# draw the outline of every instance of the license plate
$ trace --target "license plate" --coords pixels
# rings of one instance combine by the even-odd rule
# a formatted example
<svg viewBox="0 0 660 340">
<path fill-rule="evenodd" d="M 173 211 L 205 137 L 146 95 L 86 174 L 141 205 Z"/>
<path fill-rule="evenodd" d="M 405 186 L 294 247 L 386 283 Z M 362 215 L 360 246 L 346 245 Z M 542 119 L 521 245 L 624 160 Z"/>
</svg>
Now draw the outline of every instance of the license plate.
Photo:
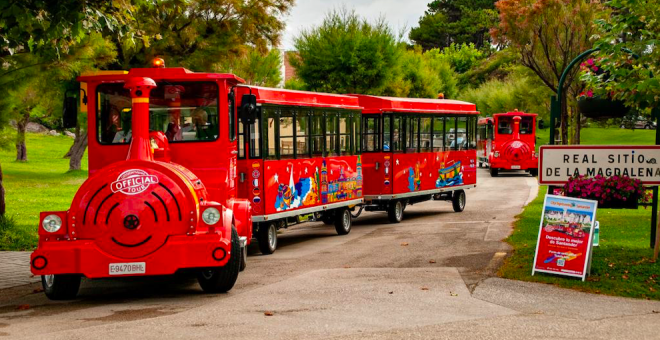
<svg viewBox="0 0 660 340">
<path fill-rule="evenodd" d="M 522 167 L 518 165 L 513 165 L 512 164 L 511 169 L 519 169 Z"/>
<path fill-rule="evenodd" d="M 109 275 L 123 275 L 142 274 L 146 274 L 146 262 L 137 262 L 135 263 L 115 263 L 109 264 Z"/>
</svg>

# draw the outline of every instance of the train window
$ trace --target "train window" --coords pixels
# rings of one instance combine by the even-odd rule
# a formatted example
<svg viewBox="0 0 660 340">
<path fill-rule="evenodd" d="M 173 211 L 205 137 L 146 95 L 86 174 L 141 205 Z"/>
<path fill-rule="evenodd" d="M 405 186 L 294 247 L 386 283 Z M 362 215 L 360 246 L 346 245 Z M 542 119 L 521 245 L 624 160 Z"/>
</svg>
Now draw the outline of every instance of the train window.
<svg viewBox="0 0 660 340">
<path fill-rule="evenodd" d="M 296 156 L 309 157 L 309 143 L 310 137 L 309 118 L 307 112 L 298 112 L 296 115 Z"/>
<path fill-rule="evenodd" d="M 467 124 L 468 118 L 466 117 L 458 117 L 457 121 L 456 142 L 456 149 L 460 151 L 467 150 L 468 146 L 468 122 Z"/>
<path fill-rule="evenodd" d="M 532 134 L 533 132 L 533 117 L 522 117 L 521 121 L 520 122 L 520 134 Z"/>
<path fill-rule="evenodd" d="M 434 152 L 439 152 L 443 151 L 443 149 L 445 142 L 444 130 L 445 118 L 443 117 L 433 117 L 433 129 L 432 144 Z"/>
<path fill-rule="evenodd" d="M 446 135 L 445 142 L 445 151 L 454 150 L 456 147 L 455 138 L 456 140 L 456 117 L 445 117 L 445 137 Z"/>
<path fill-rule="evenodd" d="M 277 115 L 275 110 L 271 108 L 262 107 L 262 112 L 264 124 L 263 130 L 264 140 L 264 152 L 266 157 L 270 159 L 276 159 L 277 157 L 276 142 L 277 138 L 276 133 L 276 123 Z"/>
<path fill-rule="evenodd" d="M 361 112 L 357 111 L 353 113 L 353 119 L 352 117 L 353 125 L 353 135 L 354 141 L 352 145 L 353 145 L 354 151 L 353 149 L 354 154 L 360 154 L 361 152 L 362 141 L 361 126 L 361 119 L 362 117 Z"/>
<path fill-rule="evenodd" d="M 286 109 L 281 112 L 279 119 L 279 154 L 280 158 L 292 158 L 294 155 L 294 123 L 293 112 Z"/>
<path fill-rule="evenodd" d="M 249 125 L 247 133 L 248 134 L 249 156 L 252 158 L 261 158 L 261 148 L 260 144 L 261 140 L 261 131 L 260 127 L 261 125 L 261 121 L 258 117 L 254 123 Z"/>
<path fill-rule="evenodd" d="M 393 119 L 392 140 L 393 150 L 396 152 L 403 152 L 403 131 L 404 133 L 403 126 L 403 117 L 399 116 L 394 116 Z"/>
<path fill-rule="evenodd" d="M 349 155 L 351 152 L 351 139 L 350 118 L 350 113 L 346 112 L 342 112 L 339 116 L 339 146 L 341 155 Z"/>
<path fill-rule="evenodd" d="M 228 95 L 228 121 L 229 137 L 230 141 L 235 141 L 236 139 L 236 112 L 234 111 L 235 107 L 235 101 L 233 93 Z"/>
<path fill-rule="evenodd" d="M 406 153 L 413 153 L 418 152 L 419 144 L 419 117 L 409 117 L 407 120 L 407 132 Z"/>
<path fill-rule="evenodd" d="M 150 130 L 164 132 L 170 142 L 215 141 L 219 135 L 219 124 L 218 85 L 213 82 L 159 82 L 150 94 L 150 103 L 149 118 Z M 100 144 L 128 144 L 131 140 L 131 109 L 132 103 L 129 91 L 123 88 L 123 83 L 102 84 L 97 87 L 97 137 Z"/>
<path fill-rule="evenodd" d="M 420 120 L 420 152 L 430 152 L 432 149 L 431 141 L 432 137 L 431 129 L 432 130 L 432 117 L 421 117 Z"/>
<path fill-rule="evenodd" d="M 336 112 L 326 112 L 326 124 L 325 131 L 326 135 L 325 154 L 326 156 L 335 155 L 336 157 L 338 150 L 338 117 Z"/>
<path fill-rule="evenodd" d="M 312 154 L 318 156 L 322 156 L 324 148 L 324 124 L 322 112 L 318 110 L 314 110 L 311 117 L 311 138 Z"/>
<path fill-rule="evenodd" d="M 368 152 L 375 152 L 380 151 L 379 145 L 380 121 L 379 116 L 364 116 L 363 123 L 363 151 Z"/>
<path fill-rule="evenodd" d="M 497 121 L 497 133 L 500 134 L 511 134 L 512 132 L 512 122 L 511 117 L 499 117 Z"/>
<path fill-rule="evenodd" d="M 386 152 L 391 151 L 392 141 L 392 135 L 391 131 L 392 126 L 391 121 L 392 123 L 392 115 L 388 114 L 387 115 L 383 115 L 383 146 L 382 150 Z"/>
<path fill-rule="evenodd" d="M 238 152 L 238 158 L 245 158 L 245 137 L 244 124 L 240 123 L 238 125 L 238 146 L 237 144 Z"/>
<path fill-rule="evenodd" d="M 477 133 L 476 131 L 477 117 L 469 117 L 468 120 L 468 141 L 469 139 L 468 149 L 472 150 L 476 149 L 477 145 Z"/>
</svg>

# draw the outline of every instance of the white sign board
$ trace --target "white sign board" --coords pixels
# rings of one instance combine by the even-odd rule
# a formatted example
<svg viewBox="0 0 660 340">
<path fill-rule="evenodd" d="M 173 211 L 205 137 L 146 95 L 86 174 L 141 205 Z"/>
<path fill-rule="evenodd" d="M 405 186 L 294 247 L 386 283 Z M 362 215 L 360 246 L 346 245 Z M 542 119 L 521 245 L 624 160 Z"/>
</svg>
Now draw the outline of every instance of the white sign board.
<svg viewBox="0 0 660 340">
<path fill-rule="evenodd" d="M 539 180 L 540 184 L 551 185 L 564 185 L 570 177 L 577 175 L 594 176 L 600 175 L 605 177 L 614 176 L 625 176 L 640 180 L 646 185 L 660 185 L 660 146 L 586 146 L 580 145 L 572 146 L 541 146 L 540 151 Z"/>
</svg>

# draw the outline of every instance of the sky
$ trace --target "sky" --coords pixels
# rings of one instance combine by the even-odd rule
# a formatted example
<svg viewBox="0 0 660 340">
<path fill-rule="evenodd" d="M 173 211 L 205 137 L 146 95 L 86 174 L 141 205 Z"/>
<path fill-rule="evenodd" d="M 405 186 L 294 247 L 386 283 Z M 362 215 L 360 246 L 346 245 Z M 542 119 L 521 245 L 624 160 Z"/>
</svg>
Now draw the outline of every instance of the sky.
<svg viewBox="0 0 660 340">
<path fill-rule="evenodd" d="M 405 36 L 407 40 L 407 34 L 411 27 L 415 27 L 427 8 L 427 4 L 432 0 L 355 0 L 351 1 L 343 0 L 297 0 L 295 6 L 285 18 L 286 26 L 282 41 L 282 47 L 287 50 L 293 50 L 293 40 L 301 30 L 310 28 L 319 25 L 322 21 L 326 13 L 334 9 L 345 7 L 349 9 L 355 9 L 360 16 L 366 18 L 370 21 L 374 21 L 382 15 L 389 24 L 397 33 L 402 29 L 407 29 Z"/>
</svg>

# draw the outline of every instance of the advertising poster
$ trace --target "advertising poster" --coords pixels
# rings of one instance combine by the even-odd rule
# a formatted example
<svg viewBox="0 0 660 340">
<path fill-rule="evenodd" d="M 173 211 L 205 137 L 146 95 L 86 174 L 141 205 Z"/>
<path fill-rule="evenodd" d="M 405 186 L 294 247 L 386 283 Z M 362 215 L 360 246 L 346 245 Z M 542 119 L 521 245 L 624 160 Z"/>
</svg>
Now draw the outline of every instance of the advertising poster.
<svg viewBox="0 0 660 340">
<path fill-rule="evenodd" d="M 542 272 L 581 278 L 585 280 L 587 274 L 591 256 L 592 240 L 597 207 L 597 201 L 551 195 L 547 195 L 545 199 L 537 243 L 532 275 L 536 272 Z"/>
</svg>

